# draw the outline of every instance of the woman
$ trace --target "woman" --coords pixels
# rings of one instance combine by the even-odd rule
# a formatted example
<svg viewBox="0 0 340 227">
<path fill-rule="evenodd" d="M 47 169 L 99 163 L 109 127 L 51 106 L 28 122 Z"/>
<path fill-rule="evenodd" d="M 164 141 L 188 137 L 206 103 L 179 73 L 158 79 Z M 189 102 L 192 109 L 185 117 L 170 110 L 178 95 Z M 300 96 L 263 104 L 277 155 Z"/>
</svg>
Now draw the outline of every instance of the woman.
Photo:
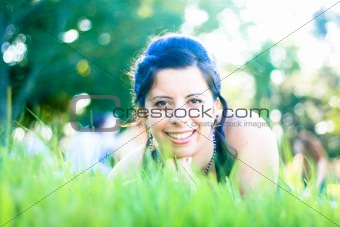
<svg viewBox="0 0 340 227">
<path fill-rule="evenodd" d="M 308 131 L 303 131 L 298 133 L 293 143 L 293 148 L 295 155 L 293 159 L 293 163 L 301 168 L 300 173 L 305 187 L 307 186 L 307 182 L 315 181 L 317 189 L 318 189 L 320 194 L 326 193 L 327 164 L 328 160 L 327 153 L 323 146 L 321 142 L 312 132 Z"/>
<path fill-rule="evenodd" d="M 149 155 L 155 160 L 176 171 L 183 169 L 185 173 L 192 176 L 201 173 L 209 175 L 219 182 L 225 182 L 227 177 L 231 177 L 238 186 L 241 194 L 260 188 L 265 189 L 275 190 L 278 176 L 278 153 L 276 143 L 271 131 L 268 127 L 259 128 L 246 126 L 245 122 L 265 123 L 259 116 L 239 118 L 232 115 L 225 100 L 220 93 L 221 85 L 215 62 L 201 43 L 192 37 L 171 34 L 159 38 L 151 42 L 144 53 L 137 62 L 134 72 L 134 83 L 135 101 L 139 108 L 144 110 L 144 115 L 139 119 L 145 125 L 148 139 L 145 144 L 138 148 L 117 164 L 110 174 L 111 179 L 124 176 L 127 180 L 135 178 L 142 171 L 144 159 Z M 224 111 L 219 110 L 220 104 Z"/>
</svg>

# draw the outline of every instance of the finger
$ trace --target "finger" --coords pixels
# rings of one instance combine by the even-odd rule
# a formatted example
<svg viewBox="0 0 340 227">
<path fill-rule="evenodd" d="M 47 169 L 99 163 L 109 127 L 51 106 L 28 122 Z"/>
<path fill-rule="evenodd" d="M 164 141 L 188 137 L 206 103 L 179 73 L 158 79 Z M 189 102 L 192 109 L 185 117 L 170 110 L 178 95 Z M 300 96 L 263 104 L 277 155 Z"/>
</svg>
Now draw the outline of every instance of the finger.
<svg viewBox="0 0 340 227">
<path fill-rule="evenodd" d="M 177 166 L 175 161 L 174 158 L 169 158 L 171 159 L 167 159 L 165 163 L 165 167 L 173 171 L 176 171 L 177 170 Z"/>
<path fill-rule="evenodd" d="M 189 166 L 191 166 L 192 162 L 192 157 L 190 157 L 189 156 L 188 161 Z"/>
<path fill-rule="evenodd" d="M 192 169 L 191 165 L 192 159 L 191 157 L 185 157 L 187 158 L 183 158 L 178 161 L 178 167 L 179 171 L 184 172 L 188 174 L 191 174 L 193 172 Z"/>
<path fill-rule="evenodd" d="M 178 161 L 178 163 L 182 165 L 183 166 L 188 166 L 190 167 L 192 163 L 192 157 L 188 156 L 188 157 L 179 158 Z"/>
<path fill-rule="evenodd" d="M 186 168 L 190 165 L 188 165 L 187 157 L 185 157 L 177 159 L 177 164 L 179 168 Z"/>
</svg>

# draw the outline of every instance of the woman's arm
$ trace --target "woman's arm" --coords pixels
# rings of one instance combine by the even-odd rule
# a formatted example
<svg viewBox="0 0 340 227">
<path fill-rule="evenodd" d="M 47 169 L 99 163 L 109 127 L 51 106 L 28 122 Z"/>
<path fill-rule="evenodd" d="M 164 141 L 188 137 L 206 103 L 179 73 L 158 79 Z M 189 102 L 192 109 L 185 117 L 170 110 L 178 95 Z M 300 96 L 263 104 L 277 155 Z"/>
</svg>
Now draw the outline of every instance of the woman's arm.
<svg viewBox="0 0 340 227">
<path fill-rule="evenodd" d="M 323 182 L 326 178 L 327 174 L 327 159 L 325 157 L 321 157 L 317 162 L 316 167 L 317 176 L 316 177 L 316 184 L 319 189 L 320 189 Z"/>
<path fill-rule="evenodd" d="M 235 118 L 227 120 L 225 127 L 227 137 L 229 144 L 237 150 L 237 157 L 231 176 L 232 181 L 236 183 L 242 196 L 251 192 L 259 193 L 261 191 L 265 193 L 270 192 L 274 193 L 277 185 L 278 179 L 279 160 L 278 151 L 276 140 L 270 128 L 262 118 L 257 116 L 250 118 Z M 234 122 L 234 124 L 228 124 L 227 122 Z"/>
<path fill-rule="evenodd" d="M 316 165 L 316 184 L 319 190 L 323 182 L 326 178 L 327 174 L 327 165 L 328 161 L 327 157 L 327 153 L 322 145 L 321 141 L 316 137 L 315 136 L 314 143 L 315 154 L 313 155 L 316 156 L 316 161 L 315 159 Z"/>
<path fill-rule="evenodd" d="M 114 181 L 118 179 L 127 182 L 137 179 L 140 176 L 142 165 L 144 150 L 144 146 L 140 146 L 129 154 L 116 164 L 110 173 L 108 179 Z"/>
</svg>

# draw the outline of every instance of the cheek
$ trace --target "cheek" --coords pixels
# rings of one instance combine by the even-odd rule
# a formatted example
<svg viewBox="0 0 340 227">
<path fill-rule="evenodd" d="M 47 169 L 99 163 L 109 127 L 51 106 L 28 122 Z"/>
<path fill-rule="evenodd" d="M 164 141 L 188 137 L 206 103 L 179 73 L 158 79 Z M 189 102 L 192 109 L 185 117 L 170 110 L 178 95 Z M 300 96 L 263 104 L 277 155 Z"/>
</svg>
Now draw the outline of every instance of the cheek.
<svg viewBox="0 0 340 227">
<path fill-rule="evenodd" d="M 206 140 L 207 137 L 208 139 L 212 129 L 211 124 L 213 123 L 209 122 L 204 122 L 200 125 L 199 130 L 198 128 L 200 134 L 198 135 L 205 140 Z"/>
<path fill-rule="evenodd" d="M 153 135 L 155 139 L 160 138 L 164 136 L 163 133 L 163 129 L 165 128 L 167 119 L 157 118 L 152 118 L 150 117 L 148 118 L 149 124 L 151 128 L 150 130 Z"/>
<path fill-rule="evenodd" d="M 197 117 L 193 118 L 191 118 L 192 121 L 205 123 L 208 124 L 210 122 L 214 122 L 214 120 L 216 117 L 216 113 L 212 105 L 205 105 L 198 108 L 199 110 L 199 114 L 197 114 Z M 196 116 L 196 111 L 195 114 Z"/>
<path fill-rule="evenodd" d="M 190 119 L 198 126 L 197 129 L 202 135 L 199 136 L 209 136 L 210 133 L 213 125 L 214 123 L 215 117 L 212 104 L 207 107 L 208 106 L 204 106 L 203 111 L 201 111 L 199 117 Z M 209 111 L 205 112 L 204 111 L 208 110 L 209 108 Z M 202 108 L 199 109 L 202 110 Z"/>
</svg>

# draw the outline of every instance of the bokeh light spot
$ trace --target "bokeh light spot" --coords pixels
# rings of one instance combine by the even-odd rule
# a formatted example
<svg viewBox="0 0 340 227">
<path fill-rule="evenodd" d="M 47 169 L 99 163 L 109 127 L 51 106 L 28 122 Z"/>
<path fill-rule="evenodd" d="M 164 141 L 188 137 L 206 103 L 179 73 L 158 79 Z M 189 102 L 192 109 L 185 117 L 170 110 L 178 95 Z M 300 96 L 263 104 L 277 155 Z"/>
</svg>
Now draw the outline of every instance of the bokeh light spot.
<svg viewBox="0 0 340 227">
<path fill-rule="evenodd" d="M 98 40 L 99 44 L 104 46 L 107 45 L 111 42 L 111 35 L 108 33 L 103 33 L 99 36 Z"/>
<path fill-rule="evenodd" d="M 60 37 L 63 42 L 67 43 L 71 43 L 78 39 L 79 35 L 78 31 L 74 29 L 72 29 L 66 32 L 62 33 Z"/>
<path fill-rule="evenodd" d="M 78 73 L 83 76 L 88 76 L 90 73 L 90 68 L 89 64 L 87 60 L 83 59 L 84 60 L 81 60 L 77 63 L 76 68 Z"/>
<path fill-rule="evenodd" d="M 92 25 L 91 21 L 85 18 L 83 19 L 81 19 L 78 23 L 78 27 L 80 31 L 86 31 L 90 30 Z"/>
</svg>

